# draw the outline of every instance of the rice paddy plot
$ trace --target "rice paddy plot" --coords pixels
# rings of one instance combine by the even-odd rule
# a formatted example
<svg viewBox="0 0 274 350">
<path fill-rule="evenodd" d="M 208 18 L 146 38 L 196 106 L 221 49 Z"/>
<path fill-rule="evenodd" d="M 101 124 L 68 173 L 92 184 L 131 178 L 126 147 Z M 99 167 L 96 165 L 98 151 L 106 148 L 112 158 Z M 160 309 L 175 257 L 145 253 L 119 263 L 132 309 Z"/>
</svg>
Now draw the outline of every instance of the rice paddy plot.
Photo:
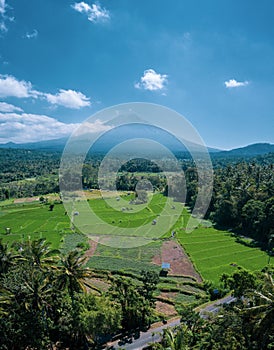
<svg viewBox="0 0 274 350">
<path fill-rule="evenodd" d="M 236 242 L 235 237 L 231 236 L 228 232 L 223 231 L 219 231 L 213 228 L 203 228 L 199 227 L 191 233 L 180 232 L 180 233 L 177 237 L 183 246 L 203 278 L 218 283 L 220 276 L 224 273 L 232 274 L 239 265 L 251 271 L 261 270 L 268 263 L 268 255 L 258 248 L 251 248 Z M 272 261 L 274 260 L 272 256 Z"/>
<path fill-rule="evenodd" d="M 182 204 L 174 203 L 172 199 L 167 198 L 160 194 L 154 194 L 146 204 L 135 204 L 123 199 L 123 197 L 115 198 L 110 198 L 106 201 L 102 199 L 93 200 L 85 201 L 77 200 L 71 204 L 71 210 L 78 213 L 74 218 L 74 223 L 77 228 L 89 236 L 90 238 L 107 245 L 113 245 L 118 246 L 121 242 L 120 237 L 127 237 L 129 241 L 124 241 L 123 246 L 129 247 L 146 244 L 150 241 L 159 238 L 169 231 L 180 217 L 180 214 L 183 209 Z M 139 242 L 133 242 L 138 238 Z M 114 237 L 118 238 L 116 243 Z"/>
<path fill-rule="evenodd" d="M 111 271 L 126 271 L 133 272 L 139 274 L 141 270 L 147 270 L 154 271 L 158 273 L 159 273 L 160 269 L 160 267 L 156 265 L 130 259 L 126 259 L 118 257 L 104 256 L 94 256 L 89 259 L 89 260 L 87 264 L 90 268 Z"/>
<path fill-rule="evenodd" d="M 37 239 L 38 238 L 45 238 L 50 242 L 54 248 L 58 248 L 60 244 L 60 240 L 65 232 L 70 232 L 70 220 L 65 214 L 64 208 L 62 204 L 56 204 L 51 212 L 48 205 L 34 204 L 12 204 L 1 208 L 4 215 L 0 216 L 0 236 L 4 241 L 9 242 L 27 239 L 29 237 Z M 6 235 L 8 227 L 10 229 L 10 233 Z"/>
</svg>

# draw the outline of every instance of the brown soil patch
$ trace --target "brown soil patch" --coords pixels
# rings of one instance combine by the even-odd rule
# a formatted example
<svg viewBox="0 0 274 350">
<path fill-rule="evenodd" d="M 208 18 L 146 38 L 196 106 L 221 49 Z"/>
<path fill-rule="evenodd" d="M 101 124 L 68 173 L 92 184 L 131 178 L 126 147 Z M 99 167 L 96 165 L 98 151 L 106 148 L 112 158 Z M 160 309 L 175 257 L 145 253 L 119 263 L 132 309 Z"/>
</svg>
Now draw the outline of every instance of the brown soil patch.
<svg viewBox="0 0 274 350">
<path fill-rule="evenodd" d="M 90 248 L 85 252 L 85 257 L 89 258 L 94 255 L 95 252 L 98 244 L 98 242 L 91 240 L 89 240 L 89 244 Z"/>
<path fill-rule="evenodd" d="M 39 196 L 38 198 L 36 197 L 30 197 L 26 198 L 19 198 L 14 200 L 15 205 L 16 204 L 23 203 L 28 203 L 35 202 L 39 201 Z"/>
<path fill-rule="evenodd" d="M 58 201 L 60 200 L 60 196 L 57 194 L 48 194 L 46 195 L 42 195 L 38 197 L 29 197 L 19 198 L 15 199 L 13 203 L 17 204 L 24 203 L 39 202 L 40 197 L 43 197 L 48 199 L 48 201 Z"/>
<path fill-rule="evenodd" d="M 167 304 L 160 301 L 156 301 L 156 311 L 162 314 L 163 314 L 168 317 L 177 315 L 177 313 L 174 306 L 172 305 Z"/>
<path fill-rule="evenodd" d="M 177 242 L 173 240 L 163 242 L 161 253 L 154 256 L 152 262 L 155 264 L 160 265 L 160 267 L 163 262 L 171 264 L 170 265 L 169 275 L 173 275 L 188 276 L 194 277 L 198 282 L 202 282 L 202 279 L 198 272 L 195 269 L 187 254 L 186 254 L 184 250 Z"/>
<path fill-rule="evenodd" d="M 171 300 L 174 300 L 176 297 L 178 293 L 174 292 L 162 292 L 160 295 L 160 297 Z"/>
<path fill-rule="evenodd" d="M 128 191 L 110 191 L 94 189 L 92 190 L 76 191 L 75 193 L 78 197 L 78 199 L 89 199 L 108 198 L 114 198 L 112 197 L 127 195 L 127 194 L 132 192 Z"/>
<path fill-rule="evenodd" d="M 161 252 L 158 253 L 153 257 L 152 262 L 154 264 L 162 266 L 161 265 L 162 261 L 161 256 Z"/>
</svg>

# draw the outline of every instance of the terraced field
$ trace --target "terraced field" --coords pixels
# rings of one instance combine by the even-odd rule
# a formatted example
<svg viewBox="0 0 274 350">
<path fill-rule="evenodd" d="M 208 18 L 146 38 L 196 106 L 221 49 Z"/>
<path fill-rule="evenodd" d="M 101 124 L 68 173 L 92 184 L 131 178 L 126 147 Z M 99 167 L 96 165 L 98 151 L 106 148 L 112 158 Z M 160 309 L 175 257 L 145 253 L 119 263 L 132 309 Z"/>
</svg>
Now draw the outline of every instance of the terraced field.
<svg viewBox="0 0 274 350">
<path fill-rule="evenodd" d="M 203 228 L 199 227 L 191 233 L 186 233 L 182 231 L 178 232 L 177 238 L 184 247 L 186 251 L 189 255 L 192 261 L 204 279 L 213 281 L 217 283 L 222 273 L 233 273 L 237 266 L 241 266 L 252 271 L 260 270 L 267 265 L 268 257 L 265 252 L 262 251 L 258 248 L 251 248 L 236 242 L 229 232 L 219 231 L 213 228 Z M 272 256 L 272 263 L 274 260 Z"/>
<path fill-rule="evenodd" d="M 219 231 L 211 227 L 199 227 L 191 233 L 186 233 L 184 229 L 190 214 L 184 209 L 183 214 L 175 226 L 176 233 L 175 237 L 184 248 L 198 271 L 204 279 L 218 282 L 220 275 L 225 272 L 232 273 L 239 265 L 253 271 L 259 270 L 267 264 L 268 256 L 260 249 L 248 247 L 236 242 L 229 232 Z M 35 238 L 45 237 L 52 244 L 53 248 L 62 248 L 65 252 L 79 246 L 87 245 L 88 238 L 79 232 L 72 232 L 70 219 L 65 213 L 65 209 L 62 204 L 55 204 L 53 211 L 49 211 L 49 206 L 36 203 L 24 203 L 14 204 L 7 202 L 0 206 L 0 237 L 5 241 L 11 242 L 25 239 L 29 236 Z M 157 266 L 154 257 L 160 256 L 165 259 L 165 255 L 160 252 L 163 243 L 162 238 L 170 238 L 170 227 L 165 234 L 162 226 L 155 224 L 155 232 L 159 230 L 157 238 L 150 237 L 150 243 L 139 247 L 124 249 L 120 247 L 112 248 L 98 243 L 95 253 L 90 258 L 89 265 L 95 268 L 110 270 L 124 270 L 136 272 L 145 269 L 159 270 L 160 261 Z M 126 233 L 128 228 L 146 224 L 149 228 L 153 219 L 157 220 L 162 208 L 166 206 L 166 219 L 170 215 L 174 215 L 173 203 L 166 203 L 166 198 L 157 193 L 147 205 L 134 205 L 130 204 L 131 196 L 125 196 L 123 201 L 118 201 L 111 195 L 108 202 L 98 198 L 90 199 L 88 203 L 102 220 L 116 227 L 124 228 Z M 6 234 L 6 228 L 10 228 L 11 233 Z M 182 207 L 181 203 L 174 203 L 174 205 Z M 142 232 L 145 237 L 146 232 Z M 100 234 L 99 230 L 96 234 Z"/>
</svg>

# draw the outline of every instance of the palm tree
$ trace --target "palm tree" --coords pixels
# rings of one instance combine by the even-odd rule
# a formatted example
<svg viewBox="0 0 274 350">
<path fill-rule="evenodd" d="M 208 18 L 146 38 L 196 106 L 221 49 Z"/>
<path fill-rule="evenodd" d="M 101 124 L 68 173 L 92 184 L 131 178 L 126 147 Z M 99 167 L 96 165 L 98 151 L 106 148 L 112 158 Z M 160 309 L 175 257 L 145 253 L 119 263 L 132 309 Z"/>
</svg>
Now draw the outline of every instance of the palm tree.
<svg viewBox="0 0 274 350">
<path fill-rule="evenodd" d="M 91 276 L 91 269 L 84 267 L 84 264 L 86 259 L 79 250 L 74 250 L 70 252 L 65 256 L 61 257 L 60 261 L 61 265 L 57 274 L 57 286 L 61 289 L 68 289 L 69 294 L 73 303 L 74 299 L 74 292 L 86 292 L 86 287 L 90 287 L 87 281 Z"/>
<path fill-rule="evenodd" d="M 251 291 L 247 293 L 248 301 L 248 307 L 243 309 L 243 314 L 251 318 L 254 325 L 253 332 L 254 338 L 260 345 L 262 349 L 266 348 L 267 343 L 270 339 L 271 334 L 274 334 L 274 326 L 273 322 L 274 316 L 274 285 L 272 275 L 268 271 L 263 274 L 263 283 L 260 289 Z"/>
<path fill-rule="evenodd" d="M 8 314 L 7 307 L 9 307 L 13 304 L 12 303 L 14 296 L 11 292 L 4 288 L 0 288 L 0 314 Z"/>
<path fill-rule="evenodd" d="M 192 333 L 189 328 L 185 324 L 181 324 L 180 326 L 172 328 L 168 328 L 163 330 L 163 335 L 161 343 L 155 343 L 151 344 L 152 348 L 155 350 L 188 350 L 194 348 L 190 346 L 191 343 Z"/>
<path fill-rule="evenodd" d="M 46 242 L 46 240 L 42 238 L 37 240 L 32 240 L 29 238 L 28 240 L 22 243 L 17 244 L 17 249 L 20 254 L 22 259 L 27 260 L 31 265 L 40 269 L 41 270 L 48 270 L 54 268 L 56 265 L 60 251 L 55 249 L 51 249 L 50 243 Z"/>
</svg>

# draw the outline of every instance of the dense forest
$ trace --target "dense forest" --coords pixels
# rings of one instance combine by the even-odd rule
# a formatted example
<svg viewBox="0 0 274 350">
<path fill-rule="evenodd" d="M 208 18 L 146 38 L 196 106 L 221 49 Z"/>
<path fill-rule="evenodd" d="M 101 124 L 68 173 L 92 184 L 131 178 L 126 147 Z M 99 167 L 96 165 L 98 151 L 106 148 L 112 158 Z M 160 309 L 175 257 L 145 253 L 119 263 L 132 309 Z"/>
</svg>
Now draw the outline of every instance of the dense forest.
<svg viewBox="0 0 274 350">
<path fill-rule="evenodd" d="M 58 172 L 60 161 L 60 153 L 35 151 L 16 149 L 0 149 L 0 200 L 12 198 L 30 197 L 59 191 L 58 182 Z"/>
</svg>

